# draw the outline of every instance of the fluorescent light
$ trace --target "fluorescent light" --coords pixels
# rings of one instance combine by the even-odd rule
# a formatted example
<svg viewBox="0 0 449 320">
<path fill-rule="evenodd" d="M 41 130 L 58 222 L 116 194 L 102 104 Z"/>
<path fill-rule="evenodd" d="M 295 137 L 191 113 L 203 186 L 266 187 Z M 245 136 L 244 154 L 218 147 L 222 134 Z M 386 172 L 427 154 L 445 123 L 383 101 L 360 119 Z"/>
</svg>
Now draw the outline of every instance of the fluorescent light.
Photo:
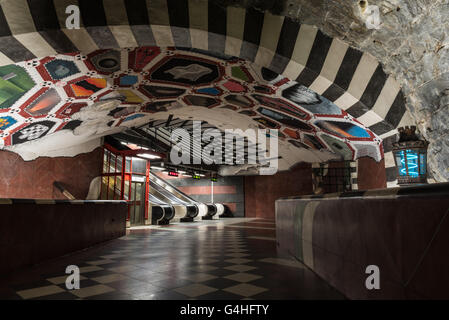
<svg viewBox="0 0 449 320">
<path fill-rule="evenodd" d="M 148 159 L 160 159 L 161 157 L 156 155 L 146 154 L 138 154 L 140 158 L 141 157 Z"/>
<path fill-rule="evenodd" d="M 205 177 L 205 174 L 198 174 L 199 176 L 204 177 Z"/>
<path fill-rule="evenodd" d="M 165 170 L 165 168 L 156 166 L 150 166 L 150 171 L 151 169 L 158 170 Z"/>
<path fill-rule="evenodd" d="M 178 173 L 181 174 L 186 174 L 186 171 L 179 170 Z"/>
</svg>

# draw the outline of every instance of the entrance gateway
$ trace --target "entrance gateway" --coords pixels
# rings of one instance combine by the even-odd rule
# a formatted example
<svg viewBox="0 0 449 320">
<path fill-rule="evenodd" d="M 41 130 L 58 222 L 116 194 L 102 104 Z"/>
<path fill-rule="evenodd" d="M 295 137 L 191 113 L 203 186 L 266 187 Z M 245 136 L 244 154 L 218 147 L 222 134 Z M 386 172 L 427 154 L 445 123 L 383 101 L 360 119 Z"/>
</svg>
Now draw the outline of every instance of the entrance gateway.
<svg viewBox="0 0 449 320">
<path fill-rule="evenodd" d="M 142 225 L 149 223 L 149 179 L 150 161 L 139 156 L 147 151 L 141 149 L 131 150 L 119 150 L 120 146 L 113 146 L 105 142 L 103 152 L 103 163 L 100 199 L 105 200 L 124 200 L 128 202 L 128 206 L 127 227 Z"/>
</svg>

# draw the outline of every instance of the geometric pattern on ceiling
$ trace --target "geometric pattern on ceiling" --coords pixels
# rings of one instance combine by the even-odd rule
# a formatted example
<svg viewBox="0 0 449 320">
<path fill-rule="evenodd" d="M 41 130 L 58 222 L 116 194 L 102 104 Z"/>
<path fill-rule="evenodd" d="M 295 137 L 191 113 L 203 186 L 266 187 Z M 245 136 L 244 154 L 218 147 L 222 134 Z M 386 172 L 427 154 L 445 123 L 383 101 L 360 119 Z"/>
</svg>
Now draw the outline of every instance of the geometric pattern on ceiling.
<svg viewBox="0 0 449 320">
<path fill-rule="evenodd" d="M 290 18 L 248 8 L 233 7 L 206 0 L 159 0 L 149 1 L 143 0 L 103 1 L 77 0 L 72 3 L 80 7 L 81 26 L 79 30 L 65 30 L 67 2 L 42 0 L 24 1 L 5 0 L 5 5 L 0 6 L 0 31 L 0 66 L 45 56 L 75 51 L 88 52 L 100 48 L 122 48 L 140 46 L 181 47 L 196 48 L 213 52 L 225 52 L 257 63 L 297 81 L 333 102 L 363 123 L 373 132 L 383 139 L 388 182 L 393 182 L 396 178 L 392 149 L 392 143 L 396 141 L 397 127 L 414 124 L 413 120 L 406 109 L 404 96 L 399 85 L 392 75 L 385 74 L 381 65 L 371 56 L 347 45 L 338 39 L 329 37 L 315 27 Z M 12 121 L 8 118 L 0 121 L 9 126 Z"/>
<path fill-rule="evenodd" d="M 296 82 L 239 58 L 222 55 L 211 55 L 198 50 L 191 49 L 148 47 L 137 47 L 118 50 L 112 49 L 100 49 L 85 55 L 78 52 L 51 56 L 0 67 L 0 146 L 10 146 L 38 139 L 60 130 L 73 130 L 82 125 L 84 121 L 76 115 L 88 106 L 98 102 L 118 99 L 122 103 L 109 113 L 108 127 L 131 127 L 136 120 L 151 119 L 151 115 L 160 112 L 170 112 L 176 115 L 176 110 L 184 106 L 191 106 L 213 110 L 223 108 L 245 116 L 261 128 L 279 129 L 278 139 L 291 143 L 294 147 L 321 151 L 325 150 L 338 155 L 343 159 L 355 159 L 367 155 L 378 161 L 383 158 L 381 139 L 346 112 L 327 99 Z"/>
</svg>

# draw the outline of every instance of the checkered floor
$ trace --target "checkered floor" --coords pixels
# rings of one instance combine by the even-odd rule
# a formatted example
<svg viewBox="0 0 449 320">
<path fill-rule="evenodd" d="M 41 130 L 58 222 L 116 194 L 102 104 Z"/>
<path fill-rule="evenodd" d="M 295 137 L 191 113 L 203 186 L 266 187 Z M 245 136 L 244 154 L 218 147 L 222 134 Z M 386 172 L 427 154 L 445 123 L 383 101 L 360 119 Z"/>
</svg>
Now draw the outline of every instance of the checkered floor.
<svg viewBox="0 0 449 320">
<path fill-rule="evenodd" d="M 0 277 L 0 298 L 7 299 L 203 299 L 342 299 L 343 297 L 300 263 L 289 258 L 277 256 L 276 249 L 274 220 L 229 218 L 221 220 L 179 224 L 175 224 L 165 227 L 148 227 L 132 228 L 125 237 L 6 276 Z M 81 275 L 80 290 L 68 290 L 65 285 L 66 277 L 65 270 L 68 265 L 78 265 Z"/>
</svg>

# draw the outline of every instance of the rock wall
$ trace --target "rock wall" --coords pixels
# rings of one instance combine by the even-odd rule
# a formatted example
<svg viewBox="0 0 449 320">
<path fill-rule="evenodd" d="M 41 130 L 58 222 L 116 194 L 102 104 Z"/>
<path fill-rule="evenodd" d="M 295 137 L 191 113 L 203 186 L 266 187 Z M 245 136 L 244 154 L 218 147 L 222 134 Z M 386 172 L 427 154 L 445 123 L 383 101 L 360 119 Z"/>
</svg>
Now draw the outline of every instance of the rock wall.
<svg viewBox="0 0 449 320">
<path fill-rule="evenodd" d="M 445 0 L 293 0 L 265 0 L 232 0 L 228 1 L 216 0 L 221 5 L 236 5 L 270 11 L 297 19 L 303 23 L 314 25 L 330 36 L 338 38 L 363 51 L 371 54 L 383 64 L 385 72 L 394 76 L 401 85 L 407 101 L 407 106 L 424 138 L 430 142 L 429 151 L 429 173 L 437 181 L 441 182 L 449 180 L 449 113 L 449 18 L 449 1 Z M 379 7 L 380 19 L 379 29 L 368 29 L 366 23 L 369 14 L 367 8 L 372 5 Z"/>
</svg>

